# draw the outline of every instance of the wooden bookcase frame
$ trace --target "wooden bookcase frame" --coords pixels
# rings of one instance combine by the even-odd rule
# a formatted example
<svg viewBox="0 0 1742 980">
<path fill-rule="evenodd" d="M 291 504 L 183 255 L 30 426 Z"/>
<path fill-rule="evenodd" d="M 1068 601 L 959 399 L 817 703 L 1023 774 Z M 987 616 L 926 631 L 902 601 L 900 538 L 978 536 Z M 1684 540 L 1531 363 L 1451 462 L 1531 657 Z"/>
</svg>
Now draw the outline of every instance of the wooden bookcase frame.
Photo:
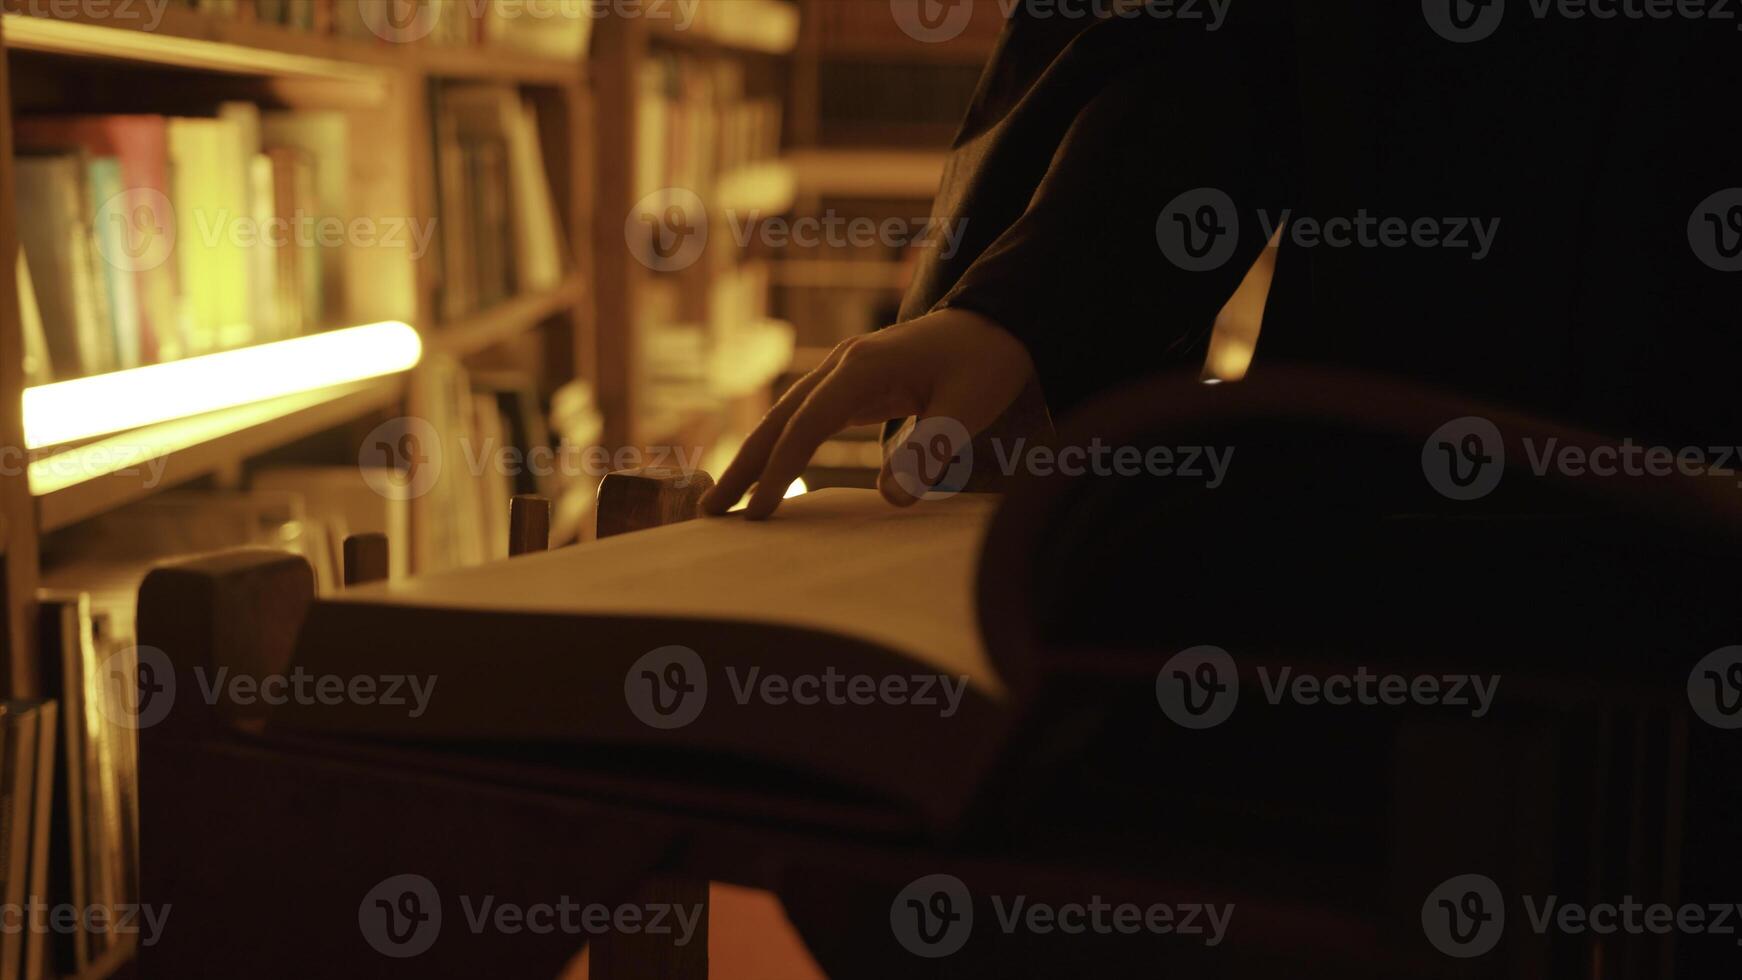
<svg viewBox="0 0 1742 980">
<path fill-rule="evenodd" d="M 150 82 L 114 111 L 173 111 L 200 80 L 223 79 L 243 97 L 252 89 L 279 105 L 344 108 L 351 117 L 350 190 L 354 214 L 432 220 L 437 210 L 430 128 L 430 84 L 440 80 L 498 81 L 518 86 L 535 105 L 549 176 L 573 261 L 570 275 L 554 289 L 509 300 L 449 324 L 436 315 L 439 251 L 348 249 L 346 320 L 359 323 L 398 319 L 417 327 L 428 354 L 443 351 L 465 361 L 536 332 L 542 336 L 547 378 L 599 381 L 592 312 L 593 109 L 586 60 L 557 59 L 501 49 L 378 44 L 214 16 L 169 6 L 149 32 L 140 21 L 45 17 L 36 8 L 7 0 L 0 22 L 0 97 L 7 109 L 0 121 L 0 257 L 10 270 L 17 248 L 12 176 L 12 115 L 30 95 L 13 85 L 21 51 L 64 72 L 98 71 L 114 79 L 135 71 Z M 43 496 L 33 496 L 27 469 L 21 465 L 23 371 L 19 306 L 12 274 L 0 275 L 0 445 L 9 449 L 0 471 L 0 546 L 4 551 L 4 643 L 6 697 L 37 695 L 34 623 L 40 536 L 157 491 L 137 476 L 104 474 Z M 288 400 L 215 414 L 214 436 L 177 448 L 165 462 L 164 488 L 203 476 L 238 472 L 244 461 L 305 437 L 387 409 L 417 415 L 405 375 L 313 392 Z M 413 507 L 414 540 L 419 522 L 438 519 Z M 169 104 L 150 105 L 158 94 Z"/>
</svg>

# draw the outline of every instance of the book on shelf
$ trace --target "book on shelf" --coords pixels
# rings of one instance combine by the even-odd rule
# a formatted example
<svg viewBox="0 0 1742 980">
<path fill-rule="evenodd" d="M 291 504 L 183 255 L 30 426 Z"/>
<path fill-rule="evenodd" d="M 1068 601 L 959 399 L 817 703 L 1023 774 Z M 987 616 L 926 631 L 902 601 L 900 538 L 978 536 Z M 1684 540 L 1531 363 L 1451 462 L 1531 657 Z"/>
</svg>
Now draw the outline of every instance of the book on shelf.
<svg viewBox="0 0 1742 980">
<path fill-rule="evenodd" d="M 14 119 L 15 143 L 24 148 L 77 148 L 97 158 L 113 157 L 119 162 L 125 197 L 105 197 L 93 214 L 113 261 L 107 264 L 117 273 L 131 272 L 134 284 L 140 364 L 181 357 L 181 332 L 178 324 L 179 266 L 168 258 L 175 218 L 171 208 L 167 121 L 162 115 L 123 115 L 21 116 Z"/>
<path fill-rule="evenodd" d="M 599 445 L 604 435 L 604 417 L 598 406 L 592 385 L 577 378 L 557 389 L 551 396 L 547 427 L 539 425 L 535 403 L 526 417 L 535 427 L 518 436 L 526 446 L 551 445 L 560 458 L 571 459 Z M 549 492 L 539 491 L 553 501 L 551 536 L 553 546 L 568 543 L 588 536 L 600 478 L 596 474 L 561 469 Z"/>
<path fill-rule="evenodd" d="M 501 444 L 525 458 L 534 452 L 553 448 L 552 429 L 541 406 L 537 382 L 530 373 L 511 370 L 476 370 L 470 373 L 473 390 L 493 400 L 499 421 L 498 437 Z M 532 494 L 554 499 L 561 492 L 559 474 L 542 465 L 522 466 L 511 473 L 510 489 L 512 494 Z M 592 412 L 592 418 L 598 418 L 591 401 L 590 387 L 583 381 L 572 381 L 552 396 L 552 416 L 563 401 L 569 411 Z M 579 407 L 584 398 L 585 407 Z"/>
<path fill-rule="evenodd" d="M 777 157 L 780 147 L 783 109 L 781 99 L 770 95 L 751 95 L 744 65 L 729 59 L 710 60 L 675 52 L 657 52 L 643 64 L 638 93 L 637 198 L 671 186 L 689 189 L 707 200 L 721 176 Z"/>
<path fill-rule="evenodd" d="M 342 306 L 344 248 L 321 247 L 317 222 L 347 214 L 345 116 L 335 112 L 262 112 L 251 103 L 228 102 L 211 117 L 139 115 L 23 115 L 16 120 L 16 201 L 30 296 L 47 354 L 47 370 L 33 373 L 32 384 L 71 379 L 281 339 L 315 330 L 336 318 Z"/>
<path fill-rule="evenodd" d="M 477 500 L 479 510 L 474 521 L 482 535 L 484 559 L 490 562 L 508 557 L 510 499 L 515 491 L 515 470 L 521 468 L 512 457 L 497 392 L 474 387 L 472 393 L 472 459 L 478 462 L 477 478 L 480 489 Z"/>
<path fill-rule="evenodd" d="M 346 249 L 321 245 L 314 230 L 321 223 L 347 219 L 355 215 L 350 194 L 351 159 L 348 115 L 334 111 L 263 112 L 259 117 L 262 142 L 273 162 L 275 192 L 279 193 L 278 216 L 297 220 L 292 241 L 299 255 L 296 305 L 290 308 L 290 320 L 300 325 L 299 332 L 311 332 L 338 320 L 346 303 Z M 288 197 L 276 190 L 281 181 L 289 186 Z"/>
<path fill-rule="evenodd" d="M 55 810 L 65 816 L 53 822 L 50 850 L 51 876 L 46 897 L 49 904 L 112 909 L 138 903 L 137 851 L 138 838 L 136 729 L 126 721 L 137 716 L 132 678 L 138 669 L 137 650 L 110 632 L 105 621 L 94 616 L 88 594 L 44 591 L 38 597 L 43 687 L 61 705 Z M 55 968 L 62 973 L 83 972 L 122 940 L 114 931 L 82 927 L 53 936 Z"/>
<path fill-rule="evenodd" d="M 50 849 L 56 812 L 53 807 L 57 774 L 56 768 L 59 725 L 59 705 L 54 700 L 26 702 L 24 709 L 35 715 L 36 758 L 33 775 L 29 864 L 27 880 L 28 895 L 35 901 L 46 902 L 49 892 L 52 854 Z M 49 975 L 50 942 L 46 933 L 33 931 L 26 935 L 22 973 L 26 980 L 42 980 Z"/>
<path fill-rule="evenodd" d="M 439 445 L 413 450 L 439 464 L 418 502 L 426 516 L 417 521 L 418 535 L 412 565 L 418 574 L 479 564 L 506 556 L 509 501 L 514 494 L 537 494 L 558 503 L 577 482 L 596 481 L 604 475 L 577 468 L 580 456 L 557 444 L 532 374 L 503 370 L 470 372 L 450 355 L 432 354 L 413 378 L 413 403 L 420 406 Z M 594 445 L 602 428 L 587 385 L 577 382 L 558 391 L 563 423 L 585 426 L 586 448 Z M 553 541 L 569 540 L 560 533 L 553 532 Z"/>
<path fill-rule="evenodd" d="M 190 357 L 211 353 L 233 345 L 252 321 L 248 283 L 251 278 L 250 256 L 223 227 L 224 217 L 249 215 L 247 168 L 235 119 L 170 118 L 167 129 L 176 219 L 175 255 L 186 290 L 183 309 L 183 334 L 186 352 Z"/>
<path fill-rule="evenodd" d="M 416 450 L 436 465 L 433 479 L 419 500 L 427 516 L 419 520 L 420 536 L 414 556 L 414 568 L 418 574 L 478 564 L 484 560 L 487 546 L 477 520 L 482 508 L 479 476 L 466 464 L 475 451 L 473 441 L 473 404 L 468 376 L 456 358 L 438 353 L 426 357 L 419 371 L 412 374 L 410 403 L 422 406 L 438 444 Z"/>
<path fill-rule="evenodd" d="M 0 980 L 19 980 L 26 975 L 33 860 L 35 854 L 37 773 L 42 738 L 53 739 L 53 731 L 42 732 L 43 702 L 0 702 L 0 903 L 0 972 Z"/>
<path fill-rule="evenodd" d="M 544 153 L 533 108 L 512 85 L 452 82 L 436 88 L 432 105 L 443 272 L 438 304 L 445 319 L 457 319 L 516 295 L 551 289 L 560 284 L 569 261 L 545 164 Z"/>
<path fill-rule="evenodd" d="M 55 701 L 16 700 L 0 702 L 0 898 L 5 927 L 0 930 L 0 980 L 44 978 L 46 937 L 40 928 L 41 918 L 33 910 L 43 903 L 47 881 L 48 845 L 52 808 L 54 751 L 57 737 Z"/>
<path fill-rule="evenodd" d="M 409 571 L 410 518 L 408 501 L 379 493 L 373 488 L 383 484 L 377 469 L 358 466 L 304 466 L 270 465 L 252 472 L 249 483 L 252 491 L 292 494 L 301 501 L 305 536 L 324 542 L 318 563 L 312 556 L 317 550 L 310 546 L 311 563 L 316 565 L 317 583 L 323 594 L 335 590 L 343 581 L 343 542 L 348 536 L 365 533 L 383 533 L 389 541 L 389 579 L 403 578 Z"/>
<path fill-rule="evenodd" d="M 48 383 L 53 378 L 47 337 L 38 305 L 25 251 L 20 247 L 15 264 L 15 284 L 18 297 L 22 340 L 24 384 L 29 387 Z"/>
<path fill-rule="evenodd" d="M 52 373 L 57 377 L 104 373 L 120 367 L 96 253 L 89 202 L 86 156 L 82 151 L 44 155 L 26 154 L 15 161 L 14 173 L 20 245 L 29 258 L 36 299 L 48 341 Z"/>
</svg>

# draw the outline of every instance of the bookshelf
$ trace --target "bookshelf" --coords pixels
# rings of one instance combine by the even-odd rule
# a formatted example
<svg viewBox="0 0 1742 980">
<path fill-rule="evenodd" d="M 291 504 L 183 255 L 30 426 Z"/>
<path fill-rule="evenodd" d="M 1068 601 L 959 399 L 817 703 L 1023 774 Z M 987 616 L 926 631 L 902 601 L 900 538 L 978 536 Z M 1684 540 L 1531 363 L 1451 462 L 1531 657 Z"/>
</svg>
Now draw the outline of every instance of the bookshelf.
<svg viewBox="0 0 1742 980">
<path fill-rule="evenodd" d="M 76 570 L 55 565 L 59 536 L 84 533 L 107 515 L 175 488 L 246 489 L 255 466 L 278 459 L 357 471 L 359 433 L 399 416 L 447 421 L 430 397 L 430 373 L 528 377 L 544 397 L 567 383 L 599 384 L 593 256 L 595 112 L 584 39 L 571 53 L 516 48 L 480 28 L 471 43 L 393 42 L 325 22 L 314 29 L 260 21 L 252 0 L 199 10 L 197 4 L 151 5 L 153 20 L 137 16 L 149 5 L 27 4 L 6 0 L 0 9 L 0 250 L 9 264 L 0 281 L 0 570 L 0 640 L 6 698 L 41 697 L 36 610 L 38 584 L 77 582 Z M 254 106 L 268 129 L 318 115 L 341 142 L 341 162 L 322 174 L 343 191 L 345 241 L 315 253 L 302 270 L 324 287 L 286 330 L 307 337 L 338 336 L 362 324 L 409 324 L 418 338 L 410 361 L 369 377 L 325 381 L 192 414 L 128 424 L 121 395 L 158 358 L 137 352 L 104 370 L 27 375 L 30 325 L 50 271 L 31 268 L 27 295 L 10 269 L 21 252 L 17 155 L 42 137 L 20 127 L 32 121 L 127 115 L 214 120 L 229 106 Z M 463 310 L 446 301 L 440 223 L 444 206 L 436 94 L 489 89 L 504 91 L 523 112 L 522 139 L 545 183 L 558 272 L 532 286 L 510 275 L 506 288 Z M 115 404 L 111 425 L 98 410 L 92 431 L 44 446 L 27 441 L 26 393 L 85 376 L 96 383 L 93 404 Z M 252 314 L 267 309 L 256 302 L 212 348 L 162 353 L 167 363 L 199 369 L 206 358 L 280 339 Z M 411 500 L 408 547 L 420 568 L 432 526 L 464 522 L 435 499 Z M 359 239 L 358 220 L 379 232 L 395 226 L 436 229 L 430 248 Z M 93 979 L 126 971 L 135 951 L 122 943 L 72 975 Z M 313 1 L 304 6 L 342 18 L 345 5 Z M 765 179 L 756 178 L 745 193 L 769 194 Z M 518 251 L 510 265 L 517 271 L 529 264 Z M 518 248 L 523 230 L 505 223 Z"/>
<path fill-rule="evenodd" d="M 771 402 L 771 386 L 791 361 L 792 327 L 768 316 L 767 258 L 753 231 L 758 221 L 787 214 L 798 198 L 798 177 L 782 148 L 792 58 L 800 33 L 800 8 L 787 0 L 735 0 L 698 6 L 692 23 L 657 17 L 607 19 L 599 23 L 591 65 L 600 145 L 628 150 L 600 156 L 596 181 L 595 265 L 600 390 L 608 445 L 646 448 L 672 446 L 723 454 L 754 425 Z M 682 205 L 685 228 L 706 227 L 705 245 L 667 264 L 636 234 L 657 234 L 669 203 Z"/>
</svg>

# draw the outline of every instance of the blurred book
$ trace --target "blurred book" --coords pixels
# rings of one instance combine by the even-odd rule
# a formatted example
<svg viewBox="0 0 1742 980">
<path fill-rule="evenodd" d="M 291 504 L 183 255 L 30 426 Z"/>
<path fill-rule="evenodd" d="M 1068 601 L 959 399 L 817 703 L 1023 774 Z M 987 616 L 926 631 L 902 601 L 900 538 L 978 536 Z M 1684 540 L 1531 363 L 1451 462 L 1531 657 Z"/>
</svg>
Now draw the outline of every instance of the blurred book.
<svg viewBox="0 0 1742 980">
<path fill-rule="evenodd" d="M 37 302 L 25 250 L 19 248 L 15 265 L 15 283 L 18 297 L 22 338 L 24 384 L 28 387 L 46 384 L 54 380 L 46 333 Z"/>
<path fill-rule="evenodd" d="M 345 248 L 319 246 L 319 222 L 348 216 L 346 116 L 337 112 L 262 112 L 250 102 L 225 102 L 213 117 L 169 117 L 153 115 L 28 115 L 17 118 L 16 198 L 23 251 L 28 260 L 28 301 L 40 326 L 27 340 L 42 339 L 48 367 L 32 373 L 33 383 L 69 379 L 296 336 L 335 321 L 342 309 Z"/>
<path fill-rule="evenodd" d="M 509 444 L 496 392 L 474 390 L 472 395 L 473 455 L 479 486 L 477 523 L 482 533 L 484 561 L 499 560 L 508 557 L 509 523 L 509 502 L 515 490 L 515 469 L 524 466 L 524 456 L 514 453 L 519 448 Z"/>
<path fill-rule="evenodd" d="M 35 849 L 37 776 L 42 738 L 52 741 L 55 732 L 42 728 L 44 702 L 0 701 L 0 903 L 0 917 L 0 980 L 18 980 L 25 975 L 31 898 L 30 887 Z"/>
<path fill-rule="evenodd" d="M 100 630 L 85 593 L 44 591 L 38 595 L 42 687 L 61 704 L 55 810 L 66 817 L 53 822 L 47 902 L 82 908 L 114 908 L 137 903 L 137 749 L 135 729 L 122 721 L 134 716 L 136 660 L 131 646 Z M 61 973 L 83 972 L 122 938 L 115 931 L 81 928 L 53 935 L 55 968 Z"/>
<path fill-rule="evenodd" d="M 637 198 L 667 187 L 687 188 L 707 198 L 721 176 L 776 157 L 780 150 L 783 109 L 779 97 L 750 95 L 745 66 L 737 61 L 699 58 L 666 51 L 648 58 L 642 67 L 637 102 L 639 141 L 637 148 Z"/>
<path fill-rule="evenodd" d="M 56 813 L 54 807 L 60 710 L 57 702 L 49 700 L 24 703 L 34 706 L 37 754 L 33 774 L 29 866 L 27 882 L 28 895 L 33 902 L 44 903 L 48 901 L 51 866 L 51 844 Z M 26 935 L 22 973 L 26 980 L 42 980 L 49 975 L 50 941 L 46 933 L 33 930 Z"/>
<path fill-rule="evenodd" d="M 139 364 L 176 359 L 185 347 L 178 322 L 179 275 L 177 263 L 170 260 L 169 249 L 176 216 L 171 211 L 166 118 L 158 115 L 103 115 L 25 116 L 14 121 L 17 146 L 28 149 L 79 148 L 95 156 L 111 156 L 118 160 L 125 197 L 104 197 L 98 204 L 98 233 L 115 271 L 130 273 L 133 282 L 138 334 L 136 344 Z"/>
<path fill-rule="evenodd" d="M 172 194 L 177 219 L 175 256 L 185 290 L 181 312 L 189 357 L 219 351 L 245 336 L 254 314 L 250 307 L 250 258 L 233 233 L 230 222 L 252 213 L 248 198 L 247 165 L 234 119 L 178 117 L 169 119 L 168 132 Z"/>
<path fill-rule="evenodd" d="M 410 523 L 408 502 L 382 495 L 372 488 L 367 472 L 356 466 L 273 466 L 254 471 L 249 482 L 254 491 L 291 494 L 301 500 L 306 538 L 323 540 L 325 560 L 317 568 L 317 579 L 323 593 L 335 590 L 342 581 L 343 541 L 350 536 L 363 533 L 383 533 L 389 541 L 389 580 L 403 578 L 409 573 Z"/>
<path fill-rule="evenodd" d="M 59 379 L 113 371 L 119 364 L 95 247 L 84 151 L 43 155 L 28 154 L 15 159 L 14 174 L 19 240 L 29 262 L 54 374 Z"/>
<path fill-rule="evenodd" d="M 592 386 L 583 380 L 574 380 L 554 391 L 550 402 L 548 432 L 541 437 L 527 436 L 529 445 L 553 441 L 558 458 L 571 463 L 560 468 L 553 487 L 543 493 L 553 500 L 552 545 L 557 546 L 587 537 L 593 527 L 592 514 L 602 476 L 588 471 L 573 461 L 585 462 L 585 454 L 598 445 L 604 434 L 604 417 L 598 406 Z"/>
<path fill-rule="evenodd" d="M 142 326 L 135 277 L 130 270 L 109 257 L 126 254 L 128 230 L 124 224 L 98 218 L 108 201 L 123 199 L 125 194 L 121 163 L 117 157 L 104 156 L 87 158 L 87 178 L 98 254 L 103 260 L 96 263 L 109 310 L 117 370 L 142 365 Z"/>
<path fill-rule="evenodd" d="M 274 169 L 275 179 L 284 172 L 285 150 L 299 151 L 291 157 L 293 189 L 290 198 L 278 197 L 277 218 L 291 222 L 294 244 L 302 253 L 302 298 L 297 315 L 303 333 L 334 323 L 345 307 L 345 264 L 349 253 L 344 247 L 321 246 L 315 232 L 321 222 L 346 221 L 354 217 L 350 192 L 350 146 L 347 114 L 336 111 L 282 111 L 260 113 L 261 142 L 269 154 L 277 153 Z"/>
<path fill-rule="evenodd" d="M 495 84 L 455 83 L 438 87 L 432 105 L 444 275 L 439 302 L 444 318 L 455 319 L 497 303 L 512 295 L 555 288 L 562 280 L 568 261 L 534 111 L 513 86 Z"/>
<path fill-rule="evenodd" d="M 291 234 L 269 246 L 275 267 L 275 284 L 279 309 L 277 325 L 280 335 L 285 337 L 314 332 L 322 326 L 328 301 L 325 297 L 322 252 L 312 237 L 305 234 Z M 258 179 L 261 185 L 270 187 L 272 195 L 271 215 L 282 221 L 295 221 L 299 215 L 316 215 L 320 208 L 315 187 L 316 162 L 308 152 L 294 147 L 271 147 L 263 154 L 265 167 L 271 177 Z"/>
</svg>

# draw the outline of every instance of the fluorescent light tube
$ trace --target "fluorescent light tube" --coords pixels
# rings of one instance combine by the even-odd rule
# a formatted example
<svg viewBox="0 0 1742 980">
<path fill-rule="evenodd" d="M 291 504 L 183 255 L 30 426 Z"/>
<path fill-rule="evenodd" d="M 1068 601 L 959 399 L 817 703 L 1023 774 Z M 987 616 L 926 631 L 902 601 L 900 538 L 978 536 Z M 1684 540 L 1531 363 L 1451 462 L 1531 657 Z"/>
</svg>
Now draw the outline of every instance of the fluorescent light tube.
<svg viewBox="0 0 1742 980">
<path fill-rule="evenodd" d="M 421 359 L 422 345 L 418 332 L 403 322 L 383 322 L 30 388 L 23 392 L 24 438 L 26 449 L 39 449 L 275 398 L 406 371 Z"/>
</svg>

